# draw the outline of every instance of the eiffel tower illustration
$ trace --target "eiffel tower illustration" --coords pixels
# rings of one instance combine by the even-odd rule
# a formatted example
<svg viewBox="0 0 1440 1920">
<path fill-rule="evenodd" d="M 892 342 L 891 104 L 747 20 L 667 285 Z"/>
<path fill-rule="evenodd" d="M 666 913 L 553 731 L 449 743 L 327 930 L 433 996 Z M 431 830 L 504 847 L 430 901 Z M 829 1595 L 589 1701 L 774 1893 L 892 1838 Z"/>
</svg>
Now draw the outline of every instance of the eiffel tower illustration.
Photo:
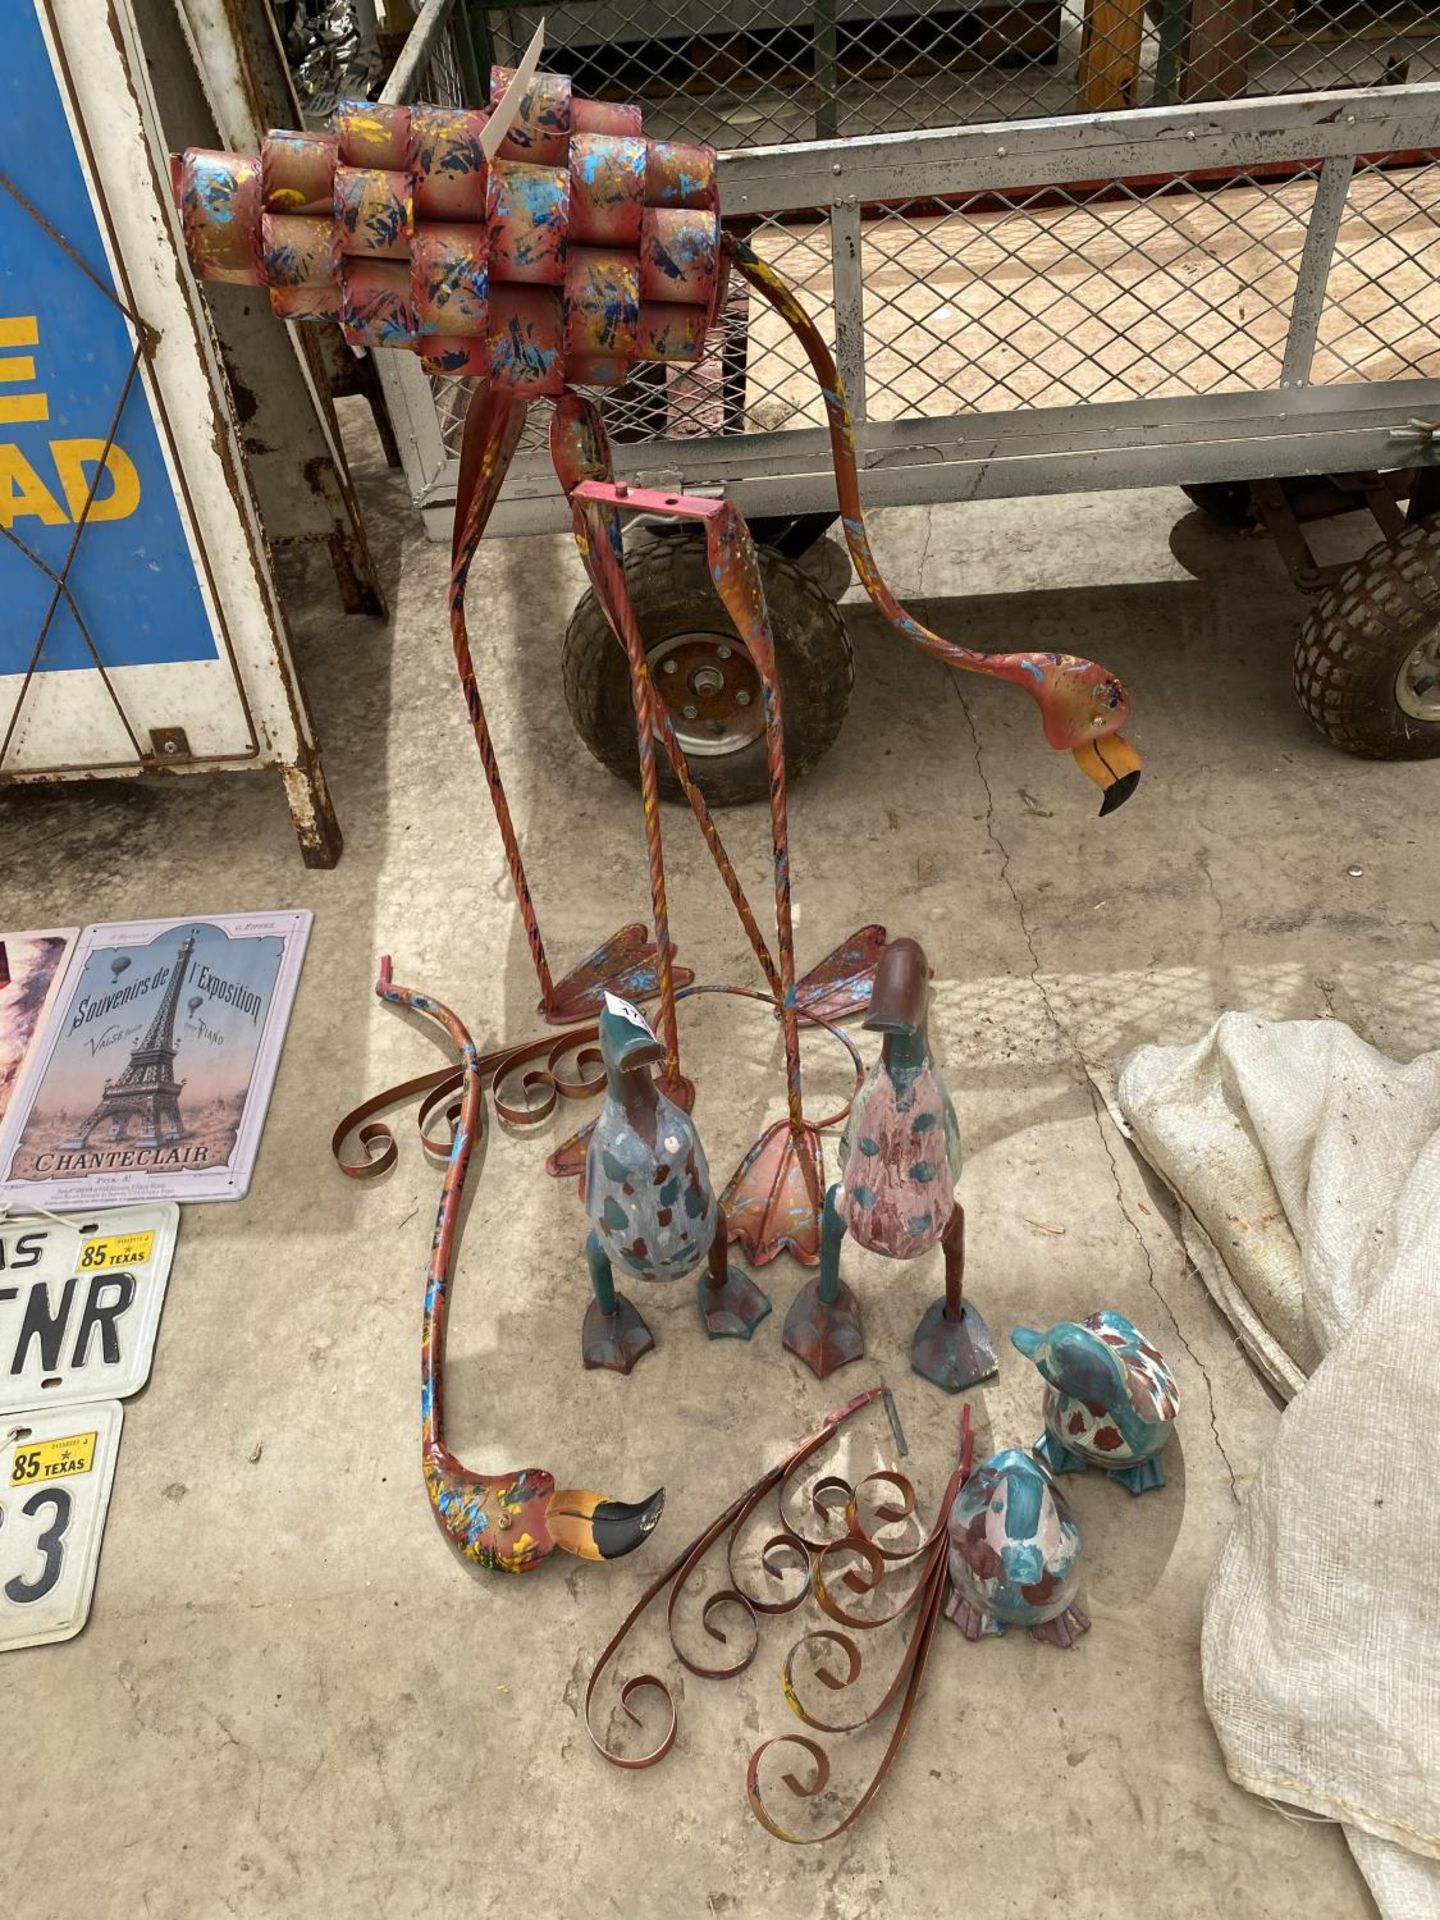
<svg viewBox="0 0 1440 1920">
<path fill-rule="evenodd" d="M 197 935 L 192 931 L 182 943 L 161 1003 L 143 1039 L 131 1052 L 129 1063 L 118 1079 L 105 1083 L 99 1103 L 72 1138 L 64 1142 L 64 1150 L 82 1149 L 102 1122 L 109 1130 L 100 1137 L 109 1143 L 131 1140 L 131 1127 L 138 1123 L 141 1130 L 132 1143 L 146 1148 L 190 1137 L 180 1115 L 178 1097 L 185 1083 L 174 1078 L 173 1067 L 178 1048 L 174 1038 L 175 1015 Z"/>
</svg>

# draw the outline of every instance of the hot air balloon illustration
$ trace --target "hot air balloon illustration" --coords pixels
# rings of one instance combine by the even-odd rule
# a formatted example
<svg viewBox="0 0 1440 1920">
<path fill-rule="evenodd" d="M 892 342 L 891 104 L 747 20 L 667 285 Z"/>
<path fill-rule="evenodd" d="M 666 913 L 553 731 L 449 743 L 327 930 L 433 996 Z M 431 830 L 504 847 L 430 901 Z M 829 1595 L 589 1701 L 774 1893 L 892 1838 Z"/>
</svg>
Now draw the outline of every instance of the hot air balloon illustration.
<svg viewBox="0 0 1440 1920">
<path fill-rule="evenodd" d="M 131 966 L 131 959 L 129 955 L 121 954 L 114 959 L 111 964 L 112 978 L 116 979 Z"/>
<path fill-rule="evenodd" d="M 198 994 L 191 997 L 187 1003 L 187 1009 L 189 1013 L 193 1015 L 198 1008 L 203 1004 L 203 996 Z"/>
</svg>

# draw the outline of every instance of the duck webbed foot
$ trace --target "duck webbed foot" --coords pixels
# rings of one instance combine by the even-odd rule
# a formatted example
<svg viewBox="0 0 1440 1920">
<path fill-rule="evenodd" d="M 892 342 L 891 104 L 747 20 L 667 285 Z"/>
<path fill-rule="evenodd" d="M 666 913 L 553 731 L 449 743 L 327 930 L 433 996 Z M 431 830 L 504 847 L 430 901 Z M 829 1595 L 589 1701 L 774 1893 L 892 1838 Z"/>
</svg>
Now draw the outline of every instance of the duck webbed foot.
<svg viewBox="0 0 1440 1920">
<path fill-rule="evenodd" d="M 594 1296 L 587 1308 L 582 1327 L 582 1360 L 586 1369 L 606 1369 L 628 1374 L 637 1360 L 654 1347 L 654 1339 L 644 1319 L 629 1300 L 615 1289 L 612 1265 L 597 1232 L 592 1230 L 586 1242 L 586 1254 Z"/>
<path fill-rule="evenodd" d="M 624 1295 L 615 1293 L 615 1311 L 609 1314 L 603 1312 L 598 1302 L 592 1301 L 587 1308 L 582 1329 L 582 1359 L 586 1369 L 607 1369 L 628 1375 L 638 1359 L 654 1348 L 654 1338 L 642 1316 Z"/>
<path fill-rule="evenodd" d="M 912 1370 L 948 1392 L 957 1393 L 995 1374 L 999 1370 L 995 1346 L 984 1319 L 968 1301 L 962 1305 L 958 1319 L 950 1319 L 944 1298 L 933 1303 L 920 1321 L 913 1340 L 911 1354 Z"/>
<path fill-rule="evenodd" d="M 842 1366 L 863 1357 L 864 1337 L 859 1307 L 852 1290 L 842 1281 L 836 1283 L 834 1300 L 827 1301 L 822 1294 L 823 1282 L 817 1278 L 806 1285 L 793 1301 L 786 1318 L 783 1337 L 784 1346 L 799 1357 L 820 1378 L 825 1378 Z"/>
<path fill-rule="evenodd" d="M 710 1252 L 707 1269 L 697 1280 L 697 1297 L 703 1326 L 708 1337 L 750 1339 L 756 1327 L 772 1310 L 772 1303 L 763 1290 L 742 1269 L 727 1260 L 728 1232 L 722 1209 Z"/>
<path fill-rule="evenodd" d="M 1052 1620 L 1031 1628 L 1032 1638 L 1065 1649 L 1072 1647 L 1081 1635 L 1089 1630 L 1091 1623 L 1088 1617 L 1078 1605 L 1072 1604 L 1066 1611 Z"/>
<path fill-rule="evenodd" d="M 845 1229 L 839 1210 L 840 1189 L 837 1184 L 827 1192 L 823 1206 L 819 1275 L 796 1295 L 786 1318 L 782 1343 L 823 1379 L 843 1365 L 860 1358 L 864 1351 L 864 1335 L 856 1297 L 839 1276 L 840 1251 Z"/>
</svg>

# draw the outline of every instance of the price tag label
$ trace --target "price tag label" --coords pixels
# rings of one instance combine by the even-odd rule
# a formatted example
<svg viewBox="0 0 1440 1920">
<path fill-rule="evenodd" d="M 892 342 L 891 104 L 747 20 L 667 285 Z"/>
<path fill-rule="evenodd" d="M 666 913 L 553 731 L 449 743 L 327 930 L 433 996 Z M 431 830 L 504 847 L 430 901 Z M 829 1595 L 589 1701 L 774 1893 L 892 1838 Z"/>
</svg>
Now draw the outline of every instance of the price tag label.
<svg viewBox="0 0 1440 1920">
<path fill-rule="evenodd" d="M 88 1474 L 93 1468 L 97 1438 L 96 1430 L 47 1440 L 33 1444 L 17 1446 L 12 1456 L 10 1483 L 12 1487 Z"/>
<path fill-rule="evenodd" d="M 151 1231 L 94 1238 L 83 1243 L 78 1262 L 79 1271 L 89 1271 L 138 1265 L 148 1262 L 154 1249 L 155 1233 Z"/>
</svg>

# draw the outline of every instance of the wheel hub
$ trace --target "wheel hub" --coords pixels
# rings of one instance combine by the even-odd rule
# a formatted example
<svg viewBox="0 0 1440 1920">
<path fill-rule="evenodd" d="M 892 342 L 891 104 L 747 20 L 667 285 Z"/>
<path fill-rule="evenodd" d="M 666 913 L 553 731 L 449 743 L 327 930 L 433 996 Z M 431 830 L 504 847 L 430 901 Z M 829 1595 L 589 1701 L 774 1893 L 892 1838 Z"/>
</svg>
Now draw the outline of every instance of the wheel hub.
<svg viewBox="0 0 1440 1920">
<path fill-rule="evenodd" d="M 1412 649 L 1400 666 L 1396 680 L 1396 700 L 1402 710 L 1412 718 L 1440 725 L 1440 622 Z"/>
<path fill-rule="evenodd" d="M 653 682 L 663 699 L 686 757 L 702 757 L 736 753 L 763 734 L 764 720 L 761 681 L 744 645 L 733 634 L 693 631 L 669 637 L 647 654 Z"/>
</svg>

